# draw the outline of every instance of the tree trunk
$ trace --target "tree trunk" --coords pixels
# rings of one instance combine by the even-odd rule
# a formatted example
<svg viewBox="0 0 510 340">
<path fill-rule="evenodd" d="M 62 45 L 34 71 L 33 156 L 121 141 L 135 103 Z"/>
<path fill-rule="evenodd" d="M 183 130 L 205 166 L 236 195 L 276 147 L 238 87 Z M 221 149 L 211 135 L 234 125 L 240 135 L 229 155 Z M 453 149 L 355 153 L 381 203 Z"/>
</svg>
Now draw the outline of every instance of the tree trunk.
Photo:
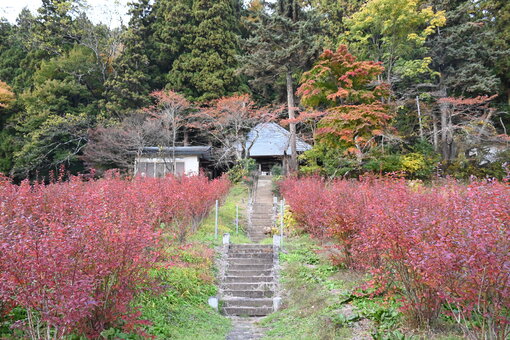
<svg viewBox="0 0 510 340">
<path fill-rule="evenodd" d="M 442 157 L 444 161 L 449 161 L 451 158 L 451 153 L 452 145 L 451 145 L 453 141 L 450 137 L 451 132 L 451 128 L 450 124 L 451 124 L 449 104 L 442 102 L 439 104 L 441 119 L 441 139 L 442 153 Z M 443 86 L 441 89 L 441 98 L 446 98 L 446 90 Z"/>
<path fill-rule="evenodd" d="M 420 139 L 423 140 L 424 140 L 423 125 L 422 123 L 421 112 L 419 98 L 419 96 L 416 96 L 416 101 L 418 116 L 419 121 L 419 125 Z"/>
<path fill-rule="evenodd" d="M 296 123 L 292 121 L 289 125 L 290 133 L 290 138 L 291 158 L 289 164 L 289 168 L 291 172 L 297 171 L 297 150 L 296 143 L 297 145 L 296 138 Z M 293 86 L 292 73 L 289 71 L 287 71 L 286 78 L 287 89 L 288 109 L 289 119 L 292 120 L 295 118 L 295 108 Z"/>
<path fill-rule="evenodd" d="M 189 146 L 189 133 L 185 126 L 184 128 L 183 135 L 184 135 L 183 138 L 183 145 L 185 146 Z"/>
<path fill-rule="evenodd" d="M 437 115 L 434 113 L 432 113 L 433 127 L 433 142 L 434 150 L 437 151 L 438 151 L 438 122 Z"/>
</svg>

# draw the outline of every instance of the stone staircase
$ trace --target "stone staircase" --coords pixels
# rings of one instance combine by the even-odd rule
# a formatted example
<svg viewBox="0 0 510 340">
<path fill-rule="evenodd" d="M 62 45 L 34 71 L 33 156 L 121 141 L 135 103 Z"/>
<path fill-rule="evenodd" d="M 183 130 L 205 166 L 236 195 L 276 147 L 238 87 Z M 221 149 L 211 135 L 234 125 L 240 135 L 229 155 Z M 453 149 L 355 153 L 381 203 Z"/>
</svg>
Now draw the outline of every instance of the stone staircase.
<svg viewBox="0 0 510 340">
<path fill-rule="evenodd" d="M 268 236 L 264 234 L 265 229 L 272 226 L 273 203 L 272 186 L 271 176 L 260 176 L 258 180 L 256 194 L 255 192 L 254 201 L 250 218 L 250 221 L 247 232 L 249 238 L 254 242 L 259 242 Z"/>
<path fill-rule="evenodd" d="M 273 298 L 275 293 L 275 282 L 273 270 L 274 263 L 273 245 L 238 244 L 231 244 L 228 249 L 227 256 L 227 265 L 221 287 L 222 295 L 222 310 L 225 315 L 234 316 L 264 316 L 273 312 L 274 308 Z"/>
<path fill-rule="evenodd" d="M 224 268 L 220 290 L 220 304 L 222 313 L 232 318 L 233 324 L 233 329 L 226 340 L 249 340 L 262 338 L 264 332 L 257 324 L 259 318 L 268 315 L 277 309 L 280 300 L 276 293 L 278 260 L 277 249 L 273 245 L 249 244 L 229 244 L 223 253 L 224 259 Z M 249 219 L 247 231 L 248 236 L 253 242 L 257 243 L 266 238 L 265 229 L 272 226 L 273 201 L 271 176 L 260 176 L 258 182 Z"/>
</svg>

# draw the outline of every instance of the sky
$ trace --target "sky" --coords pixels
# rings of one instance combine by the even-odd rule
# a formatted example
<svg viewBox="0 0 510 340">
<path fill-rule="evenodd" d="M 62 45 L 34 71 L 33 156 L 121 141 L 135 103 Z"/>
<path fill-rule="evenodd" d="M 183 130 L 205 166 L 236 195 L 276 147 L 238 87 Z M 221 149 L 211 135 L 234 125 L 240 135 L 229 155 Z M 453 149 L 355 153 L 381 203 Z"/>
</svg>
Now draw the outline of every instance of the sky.
<svg viewBox="0 0 510 340">
<path fill-rule="evenodd" d="M 131 0 L 84 0 L 89 7 L 87 11 L 88 17 L 96 24 L 101 22 L 110 26 L 111 27 L 119 27 L 122 20 L 125 25 L 129 19 L 127 12 L 127 2 Z M 32 13 L 36 13 L 37 8 L 41 6 L 42 0 L 0 0 L 0 17 L 6 18 L 11 23 L 15 23 L 16 19 L 18 15 L 24 7 L 28 7 Z"/>
</svg>

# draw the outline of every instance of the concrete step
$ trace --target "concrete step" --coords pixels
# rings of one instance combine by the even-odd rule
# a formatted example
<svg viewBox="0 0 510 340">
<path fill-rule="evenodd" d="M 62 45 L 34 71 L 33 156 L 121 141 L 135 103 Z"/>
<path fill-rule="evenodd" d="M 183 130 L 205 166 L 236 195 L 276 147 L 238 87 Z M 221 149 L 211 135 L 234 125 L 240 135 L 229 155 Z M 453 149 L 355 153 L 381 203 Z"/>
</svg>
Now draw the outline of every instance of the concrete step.
<svg viewBox="0 0 510 340">
<path fill-rule="evenodd" d="M 251 218 L 252 224 L 254 221 L 263 220 L 271 220 L 272 216 L 271 214 L 260 213 L 260 214 L 254 215 L 253 214 Z"/>
<path fill-rule="evenodd" d="M 272 236 L 268 235 L 270 234 L 265 235 L 267 234 L 259 233 L 248 233 L 248 236 L 253 240 L 255 238 L 260 239 L 264 239 Z"/>
<path fill-rule="evenodd" d="M 258 242 L 267 238 L 271 236 L 267 235 L 256 235 L 250 236 L 249 234 L 250 239 L 255 242 Z"/>
<path fill-rule="evenodd" d="M 249 316 L 264 316 L 269 314 L 273 312 L 273 308 L 271 307 L 225 307 L 222 310 L 225 315 Z"/>
<path fill-rule="evenodd" d="M 274 283 L 272 282 L 269 283 L 265 282 L 257 282 L 255 283 L 224 283 L 222 286 L 224 290 L 232 290 L 236 291 L 245 290 L 251 290 L 274 291 Z"/>
<path fill-rule="evenodd" d="M 236 297 L 257 298 L 269 298 L 273 297 L 274 293 L 274 290 L 224 290 L 223 293 L 223 297 L 227 298 L 230 297 Z"/>
<path fill-rule="evenodd" d="M 229 250 L 254 250 L 265 250 L 270 249 L 272 250 L 273 245 L 266 245 L 246 244 L 230 244 L 229 246 Z"/>
<path fill-rule="evenodd" d="M 271 226 L 273 223 L 274 222 L 270 219 L 256 219 L 251 221 L 251 226 Z"/>
<path fill-rule="evenodd" d="M 222 300 L 223 306 L 226 307 L 273 307 L 273 299 L 269 298 L 227 298 Z"/>
<path fill-rule="evenodd" d="M 273 265 L 272 263 L 260 264 L 235 264 L 229 263 L 227 268 L 229 268 L 226 270 L 261 270 L 265 271 L 268 270 L 272 270 Z"/>
<path fill-rule="evenodd" d="M 273 208 L 271 207 L 254 207 L 251 212 L 250 217 L 251 218 L 255 217 L 259 215 L 268 215 L 272 216 L 273 212 Z"/>
<path fill-rule="evenodd" d="M 230 248 L 228 251 L 229 254 L 239 253 L 240 254 L 271 254 L 273 253 L 273 249 L 271 248 L 260 248 L 262 249 L 249 248 L 245 249 L 241 248 Z"/>
<path fill-rule="evenodd" d="M 227 270 L 225 274 L 227 276 L 248 277 L 271 276 L 272 274 L 272 270 Z"/>
<path fill-rule="evenodd" d="M 229 275 L 225 277 L 223 282 L 228 283 L 252 283 L 269 282 L 273 282 L 274 280 L 273 276 L 231 276 Z"/>
<path fill-rule="evenodd" d="M 230 265 L 250 265 L 263 264 L 267 264 L 272 265 L 273 261 L 272 257 L 268 258 L 229 258 L 228 261 Z"/>
<path fill-rule="evenodd" d="M 266 227 L 262 227 L 262 226 L 258 228 L 253 227 L 255 228 L 251 228 L 246 232 L 249 234 L 265 234 L 265 231 Z"/>
<path fill-rule="evenodd" d="M 237 252 L 233 253 L 229 252 L 228 254 L 228 258 L 242 258 L 259 259 L 263 259 L 268 258 L 272 260 L 273 256 L 273 253 L 253 253 Z"/>
</svg>

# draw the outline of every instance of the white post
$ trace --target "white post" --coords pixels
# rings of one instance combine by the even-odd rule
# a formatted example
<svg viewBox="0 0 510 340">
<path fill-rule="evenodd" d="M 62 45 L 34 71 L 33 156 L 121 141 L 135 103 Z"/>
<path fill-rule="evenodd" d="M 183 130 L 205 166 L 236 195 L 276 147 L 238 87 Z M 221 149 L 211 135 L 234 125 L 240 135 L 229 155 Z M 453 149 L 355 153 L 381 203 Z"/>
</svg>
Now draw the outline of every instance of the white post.
<svg viewBox="0 0 510 340">
<path fill-rule="evenodd" d="M 283 238 L 284 220 L 284 207 L 285 203 L 284 199 L 281 200 L 281 204 L 280 215 L 281 213 L 280 220 L 280 229 L 281 245 L 282 250 L 283 248 Z"/>
<path fill-rule="evenodd" d="M 238 234 L 239 224 L 239 207 L 240 206 L 236 205 L 236 217 L 235 221 L 236 227 L 236 234 Z"/>
<path fill-rule="evenodd" d="M 228 245 L 230 242 L 230 234 L 228 233 L 224 233 L 223 236 L 223 245 Z"/>
<path fill-rule="evenodd" d="M 218 237 L 218 200 L 216 200 L 215 209 L 215 239 L 219 238 Z"/>
</svg>

